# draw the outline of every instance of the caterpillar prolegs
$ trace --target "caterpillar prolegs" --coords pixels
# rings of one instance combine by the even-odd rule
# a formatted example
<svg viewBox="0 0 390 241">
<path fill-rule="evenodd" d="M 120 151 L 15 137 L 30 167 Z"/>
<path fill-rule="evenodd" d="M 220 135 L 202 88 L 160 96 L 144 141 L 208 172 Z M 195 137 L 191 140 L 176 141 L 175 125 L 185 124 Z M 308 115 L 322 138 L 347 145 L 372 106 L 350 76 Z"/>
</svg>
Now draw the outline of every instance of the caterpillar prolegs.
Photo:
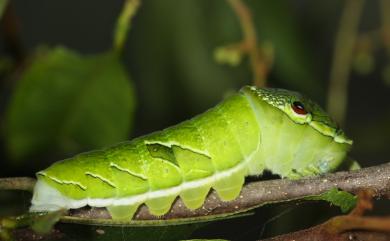
<svg viewBox="0 0 390 241">
<path fill-rule="evenodd" d="M 174 200 L 179 196 L 188 208 L 193 209 L 201 207 L 210 189 L 215 189 L 222 201 L 233 200 L 238 196 L 244 183 L 245 175 L 260 175 L 267 169 L 282 177 L 298 178 L 332 171 L 340 165 L 352 143 L 321 108 L 316 104 L 298 93 L 281 89 L 261 88 L 246 86 L 213 108 L 191 119 L 169 128 L 100 150 L 79 154 L 72 158 L 57 162 L 48 168 L 37 173 L 38 180 L 34 190 L 31 211 L 52 211 L 60 209 L 75 209 L 88 205 L 94 207 L 106 207 L 114 219 L 131 219 L 140 205 L 145 203 L 152 214 L 159 216 L 168 212 Z"/>
</svg>

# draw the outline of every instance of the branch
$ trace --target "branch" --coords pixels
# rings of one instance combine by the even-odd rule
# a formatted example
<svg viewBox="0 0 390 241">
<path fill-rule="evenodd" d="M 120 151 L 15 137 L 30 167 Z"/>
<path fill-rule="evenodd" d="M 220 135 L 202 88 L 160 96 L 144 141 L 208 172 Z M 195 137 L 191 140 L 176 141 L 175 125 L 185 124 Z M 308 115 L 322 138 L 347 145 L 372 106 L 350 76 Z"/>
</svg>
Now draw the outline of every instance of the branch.
<svg viewBox="0 0 390 241">
<path fill-rule="evenodd" d="M 320 194 L 330 189 L 335 187 L 357 194 L 363 189 L 369 189 L 373 191 L 369 196 L 379 197 L 390 199 L 390 161 L 389 163 L 362 169 L 356 171 L 340 172 L 298 180 L 278 179 L 279 180 L 261 181 L 250 183 L 244 186 L 238 199 L 230 202 L 224 202 L 220 201 L 215 191 L 211 191 L 207 198 L 203 207 L 197 210 L 191 211 L 186 208 L 179 198 L 176 200 L 170 212 L 162 217 L 157 218 L 149 214 L 146 206 L 141 206 L 135 218 L 137 220 L 147 220 L 166 219 L 189 218 L 222 214 L 248 210 L 269 203 L 273 203 L 298 199 L 311 195 Z M 265 241 L 278 241 L 285 240 L 308 241 L 351 240 L 350 237 L 355 237 L 359 240 L 380 241 L 385 240 L 389 240 L 389 233 L 375 232 L 375 230 L 389 230 L 389 218 L 377 218 L 373 217 L 363 218 L 359 216 L 363 214 L 364 210 L 368 210 L 373 207 L 368 203 L 360 201 L 355 209 L 350 215 L 340 216 L 331 219 L 323 224 L 304 230 L 264 240 Z M 86 223 L 91 223 L 91 219 L 106 219 L 108 224 L 112 221 L 109 214 L 105 208 L 81 208 L 83 209 L 72 210 L 63 221 L 70 222 L 69 218 L 81 217 L 87 219 Z M 0 188 L 29 190 L 35 180 L 30 178 L 5 178 L 0 180 Z M 14 237 L 18 237 L 18 240 L 32 240 L 41 237 L 29 229 L 17 229 L 12 231 Z M 54 228 L 49 235 L 53 240 L 60 240 L 65 234 Z M 353 229 L 365 226 L 369 231 L 363 232 L 349 229 Z M 337 226 L 341 220 L 349 225 L 341 227 Z M 337 227 L 335 232 L 328 232 L 334 230 L 328 226 Z M 337 239 L 333 239 L 330 235 L 334 235 L 338 234 Z M 28 185 L 22 185 L 22 183 L 28 183 Z M 4 235 L 9 234 L 0 232 Z M 104 225 L 104 221 L 100 224 Z"/>
<path fill-rule="evenodd" d="M 372 196 L 373 192 L 366 190 L 359 192 L 358 203 L 353 211 L 347 215 L 338 216 L 334 217 L 323 223 L 307 229 L 282 235 L 267 239 L 261 240 L 262 241 L 282 241 L 286 240 L 305 241 L 351 240 L 381 241 L 390 240 L 390 217 L 363 217 L 364 212 L 373 209 Z"/>
<path fill-rule="evenodd" d="M 208 196 L 202 208 L 192 211 L 186 208 L 180 198 L 177 198 L 172 207 L 170 212 L 163 216 L 157 218 L 149 213 L 147 208 L 144 204 L 140 207 L 134 218 L 136 220 L 176 219 L 183 218 L 192 218 L 231 213 L 243 212 L 266 204 L 294 200 L 299 199 L 311 195 L 315 195 L 323 193 L 335 187 L 349 192 L 356 193 L 362 189 L 372 189 L 374 192 L 374 196 L 390 199 L 390 162 L 385 164 L 361 169 L 356 171 L 340 172 L 298 180 L 279 179 L 277 180 L 261 181 L 250 183 L 244 186 L 239 197 L 235 200 L 228 202 L 220 201 L 216 192 L 213 189 Z M 68 216 L 98 219 L 110 219 L 110 215 L 105 208 L 83 208 L 70 211 Z"/>
<path fill-rule="evenodd" d="M 259 241 L 284 241 L 288 240 L 301 241 L 327 241 L 334 240 L 341 241 L 354 240 L 377 241 L 386 241 L 390 240 L 390 233 L 369 231 L 351 231 L 345 232 L 336 236 L 325 232 L 324 233 L 322 224 L 308 229 L 302 230 L 295 232 L 274 237 L 267 239 L 263 239 Z"/>
<path fill-rule="evenodd" d="M 32 192 L 34 188 L 36 181 L 34 178 L 26 177 L 14 177 L 12 178 L 0 178 L 0 190 L 22 190 Z"/>
</svg>

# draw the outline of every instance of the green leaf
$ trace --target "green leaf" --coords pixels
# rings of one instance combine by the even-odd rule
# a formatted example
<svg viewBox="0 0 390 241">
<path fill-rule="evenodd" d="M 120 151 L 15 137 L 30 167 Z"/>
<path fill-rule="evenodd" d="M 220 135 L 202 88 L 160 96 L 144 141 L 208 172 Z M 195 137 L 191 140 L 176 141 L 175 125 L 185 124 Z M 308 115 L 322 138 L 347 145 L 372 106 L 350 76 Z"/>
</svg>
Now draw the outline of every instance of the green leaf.
<svg viewBox="0 0 390 241">
<path fill-rule="evenodd" d="M 339 207 L 343 213 L 345 213 L 349 211 L 355 207 L 357 201 L 357 197 L 347 192 L 336 189 L 338 188 L 333 188 L 328 191 L 319 195 L 311 196 L 304 198 L 307 200 L 322 200 L 327 201 Z"/>
<path fill-rule="evenodd" d="M 109 53 L 90 56 L 83 56 L 75 52 L 62 47 L 58 47 L 53 49 L 39 50 L 31 65 L 26 68 L 17 85 L 9 106 L 6 118 L 6 132 L 9 152 L 14 159 L 18 159 L 51 151 L 56 151 L 62 153 L 74 153 L 84 150 L 98 148 L 127 139 L 131 125 L 135 99 L 133 89 L 124 68 L 116 55 Z"/>
</svg>

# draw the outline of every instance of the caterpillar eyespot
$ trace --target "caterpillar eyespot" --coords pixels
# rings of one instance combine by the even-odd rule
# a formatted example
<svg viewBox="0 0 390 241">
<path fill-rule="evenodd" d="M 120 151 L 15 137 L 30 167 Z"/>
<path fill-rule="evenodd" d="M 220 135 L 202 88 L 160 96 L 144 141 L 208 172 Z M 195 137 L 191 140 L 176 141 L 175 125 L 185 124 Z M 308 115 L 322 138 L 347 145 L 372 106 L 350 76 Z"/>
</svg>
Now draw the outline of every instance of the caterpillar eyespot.
<svg viewBox="0 0 390 241">
<path fill-rule="evenodd" d="M 145 203 L 152 214 L 159 216 L 168 212 L 174 200 L 179 196 L 188 208 L 195 209 L 201 207 L 210 189 L 215 189 L 221 200 L 228 201 L 237 198 L 244 183 L 245 175 L 261 175 L 264 170 L 270 170 L 281 177 L 296 178 L 332 171 L 340 165 L 352 143 L 321 108 L 311 101 L 304 101 L 305 105 L 294 100 L 303 98 L 299 93 L 280 89 L 268 89 L 247 86 L 206 112 L 172 127 L 100 150 L 80 154 L 66 160 L 60 161 L 37 173 L 37 182 L 35 187 L 30 211 L 52 211 L 62 209 L 76 209 L 88 205 L 92 207 L 106 207 L 113 219 L 131 219 L 141 204 Z M 292 107 L 295 113 L 302 115 L 306 114 L 306 108 L 311 110 L 312 119 L 303 123 L 294 121 L 295 116 L 288 110 Z"/>
</svg>

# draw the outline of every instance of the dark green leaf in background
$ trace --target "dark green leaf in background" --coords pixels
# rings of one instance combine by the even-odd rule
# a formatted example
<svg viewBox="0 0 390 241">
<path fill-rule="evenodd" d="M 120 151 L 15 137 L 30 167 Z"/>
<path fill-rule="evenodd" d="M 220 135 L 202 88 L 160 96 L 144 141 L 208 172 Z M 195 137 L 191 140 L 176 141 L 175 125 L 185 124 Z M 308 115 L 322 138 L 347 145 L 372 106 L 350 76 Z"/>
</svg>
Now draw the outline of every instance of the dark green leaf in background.
<svg viewBox="0 0 390 241">
<path fill-rule="evenodd" d="M 15 159 L 19 159 L 33 155 L 55 151 L 62 153 L 72 153 L 106 146 L 127 139 L 131 126 L 135 100 L 132 85 L 118 57 L 112 53 L 108 53 L 90 56 L 83 56 L 73 51 L 60 47 L 52 49 L 40 49 L 30 65 L 26 68 L 17 84 L 7 112 L 6 123 L 7 146 L 11 156 Z"/>
</svg>

